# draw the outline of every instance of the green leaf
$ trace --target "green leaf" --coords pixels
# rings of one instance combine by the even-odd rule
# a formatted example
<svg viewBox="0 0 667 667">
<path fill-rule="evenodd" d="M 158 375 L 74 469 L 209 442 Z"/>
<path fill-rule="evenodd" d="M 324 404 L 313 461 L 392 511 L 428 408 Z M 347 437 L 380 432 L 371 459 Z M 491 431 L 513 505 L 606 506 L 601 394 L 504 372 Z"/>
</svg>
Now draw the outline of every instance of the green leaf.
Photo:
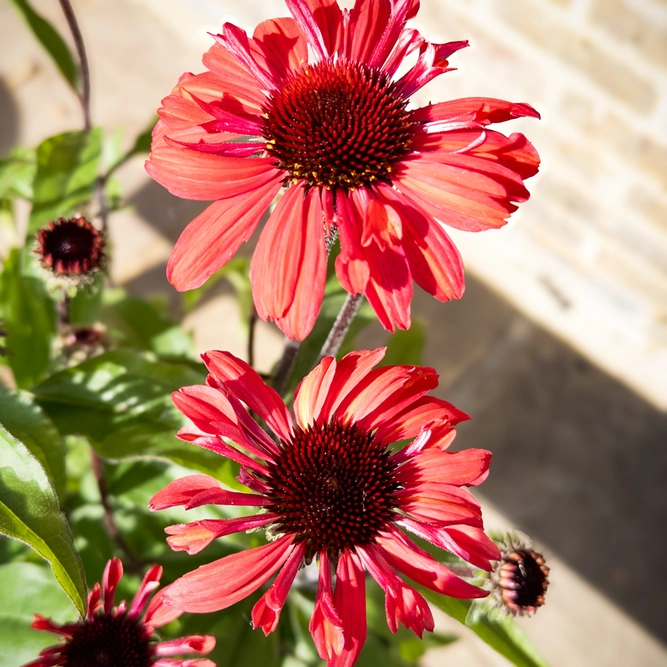
<svg viewBox="0 0 667 667">
<path fill-rule="evenodd" d="M 69 132 L 51 137 L 40 144 L 37 150 L 37 168 L 33 189 L 33 208 L 29 219 L 28 238 L 45 224 L 62 216 L 68 216 L 76 212 L 77 208 L 91 199 L 95 191 L 102 148 L 102 133 L 100 128 L 93 128 L 87 132 Z"/>
<path fill-rule="evenodd" d="M 478 609 L 471 613 L 472 602 L 468 600 L 462 600 L 438 594 L 419 586 L 419 590 L 430 602 L 453 618 L 474 631 L 479 637 L 500 654 L 518 667 L 548 667 L 548 665 L 520 627 L 509 617 L 493 616 L 483 613 Z"/>
<path fill-rule="evenodd" d="M 85 613 L 86 587 L 83 567 L 74 546 L 72 535 L 64 515 L 60 510 L 55 491 L 45 471 L 26 446 L 0 425 L 0 532 L 12 538 L 22 541 L 31 547 L 51 564 L 56 578 L 67 595 L 74 603 L 81 614 Z"/>
<path fill-rule="evenodd" d="M 33 182 L 36 172 L 36 153 L 34 149 L 18 147 L 12 150 L 7 158 L 0 160 L 0 199 L 19 197 L 28 200 L 32 200 L 33 190 Z"/>
<path fill-rule="evenodd" d="M 18 440 L 23 443 L 44 468 L 57 492 L 58 497 L 62 499 L 64 494 L 66 481 L 65 468 L 65 443 L 51 420 L 34 401 L 34 397 L 30 393 L 23 391 L 13 391 L 0 386 L 0 424 Z"/>
<path fill-rule="evenodd" d="M 30 563 L 11 563 L 0 567 L 0 599 L 2 603 L 0 614 L 0 667 L 15 667 L 35 660 L 42 649 L 55 644 L 58 640 L 56 636 L 47 632 L 35 630 L 30 627 L 34 614 L 38 613 L 60 623 L 76 620 L 76 614 L 69 599 L 62 590 L 47 567 Z"/>
<path fill-rule="evenodd" d="M 252 290 L 249 275 L 250 259 L 242 256 L 236 256 L 215 273 L 200 287 L 183 293 L 183 308 L 186 313 L 190 312 L 201 300 L 208 291 L 221 279 L 227 279 L 235 290 L 241 313 L 241 319 L 246 327 L 252 305 Z"/>
<path fill-rule="evenodd" d="M 426 339 L 426 328 L 424 320 L 414 319 L 410 329 L 405 331 L 399 330 L 389 336 L 386 344 L 387 350 L 381 365 L 411 365 L 418 366 L 422 364 L 422 355 Z"/>
<path fill-rule="evenodd" d="M 123 164 L 133 157 L 150 151 L 153 129 L 159 118 L 156 114 L 151 120 L 147 128 L 137 136 L 133 145 L 125 154 L 112 161 L 107 173 L 110 174 Z"/>
<path fill-rule="evenodd" d="M 180 358 L 191 360 L 196 359 L 191 337 L 171 320 L 162 314 L 154 304 L 136 297 L 128 296 L 124 290 L 118 289 L 106 290 L 100 316 L 101 319 L 108 328 L 110 334 L 119 344 L 145 351 L 152 351 L 163 357 L 175 359 Z"/>
<path fill-rule="evenodd" d="M 12 4 L 16 7 L 39 42 L 52 58 L 64 77 L 76 92 L 78 89 L 80 76 L 75 60 L 66 42 L 49 22 L 36 12 L 26 0 L 11 0 Z"/>
<path fill-rule="evenodd" d="M 7 332 L 7 336 L 4 344 L 7 349 L 7 354 L 4 360 L 12 369 L 16 383 L 20 387 L 30 387 L 39 381 L 47 370 L 50 359 L 51 342 L 56 332 L 56 314 L 55 307 L 45 288 L 43 281 L 33 275 L 25 275 L 22 270 L 22 258 L 20 249 L 13 249 L 7 259 L 0 277 L 0 317 Z"/>
<path fill-rule="evenodd" d="M 171 400 L 171 393 L 183 386 L 203 383 L 204 375 L 187 365 L 158 361 L 154 354 L 125 350 L 114 350 L 53 375 L 34 389 L 37 400 L 63 435 L 85 435 L 101 456 L 114 460 L 130 458 L 156 458 L 175 462 L 185 467 L 205 472 L 224 481 L 229 478 L 229 462 L 222 457 L 191 444 L 179 441 L 174 435 L 186 422 Z"/>
</svg>

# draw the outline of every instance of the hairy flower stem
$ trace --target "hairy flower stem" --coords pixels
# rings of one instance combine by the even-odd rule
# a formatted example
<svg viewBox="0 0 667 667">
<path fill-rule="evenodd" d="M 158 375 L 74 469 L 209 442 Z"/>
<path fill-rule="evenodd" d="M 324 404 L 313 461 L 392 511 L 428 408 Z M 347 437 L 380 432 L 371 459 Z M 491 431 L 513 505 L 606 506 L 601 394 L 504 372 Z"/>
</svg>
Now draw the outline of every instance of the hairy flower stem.
<svg viewBox="0 0 667 667">
<path fill-rule="evenodd" d="M 125 553 L 127 557 L 124 562 L 128 563 L 135 574 L 140 574 L 143 570 L 143 564 L 130 547 L 120 531 L 115 521 L 112 509 L 109 502 L 109 497 L 108 490 L 104 473 L 104 464 L 98 453 L 91 446 L 91 461 L 92 469 L 96 479 L 100 495 L 101 502 L 104 512 L 103 523 L 105 530 L 113 542 Z"/>
<path fill-rule="evenodd" d="M 292 371 L 300 345 L 299 341 L 287 339 L 282 357 L 279 362 L 275 373 L 273 377 L 272 387 L 278 394 L 282 395 L 285 390 L 287 383 Z"/>
<path fill-rule="evenodd" d="M 87 132 L 91 127 L 90 102 L 90 79 L 88 62 L 82 35 L 75 15 L 73 9 L 69 0 L 59 0 L 62 9 L 74 40 L 79 59 L 81 78 L 81 89 L 78 93 L 84 116 L 84 128 Z"/>
<path fill-rule="evenodd" d="M 340 348 L 347 333 L 351 325 L 363 302 L 363 294 L 351 295 L 349 293 L 322 348 L 317 360 L 317 364 L 326 356 L 335 356 Z"/>
<path fill-rule="evenodd" d="M 254 350 L 255 332 L 258 315 L 254 303 L 252 303 L 249 314 L 248 329 L 247 352 L 248 364 L 254 368 Z"/>
<path fill-rule="evenodd" d="M 60 329 L 62 329 L 70 324 L 71 297 L 64 289 L 61 301 L 57 301 L 57 308 L 58 322 Z"/>
</svg>

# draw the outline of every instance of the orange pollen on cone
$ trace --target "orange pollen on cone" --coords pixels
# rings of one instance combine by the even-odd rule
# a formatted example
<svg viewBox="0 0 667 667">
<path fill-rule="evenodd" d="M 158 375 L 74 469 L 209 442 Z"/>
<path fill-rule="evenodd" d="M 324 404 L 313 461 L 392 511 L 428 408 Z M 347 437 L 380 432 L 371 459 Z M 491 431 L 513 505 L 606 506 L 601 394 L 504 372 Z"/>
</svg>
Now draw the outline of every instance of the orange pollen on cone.
<svg viewBox="0 0 667 667">
<path fill-rule="evenodd" d="M 264 136 L 268 153 L 276 159 L 277 166 L 288 173 L 286 181 L 303 180 L 310 186 L 349 190 L 372 185 L 375 181 L 389 182 L 393 164 L 409 152 L 416 124 L 410 120 L 405 108 L 407 103 L 397 92 L 394 84 L 380 71 L 360 63 L 339 60 L 321 62 L 307 67 L 287 80 L 282 89 L 274 94 L 264 109 Z"/>
<path fill-rule="evenodd" d="M 324 550 L 335 560 L 343 550 L 372 543 L 379 532 L 393 520 L 398 502 L 396 494 L 401 487 L 396 478 L 396 465 L 392 460 L 390 451 L 370 433 L 366 433 L 353 424 L 343 425 L 334 420 L 325 424 L 316 424 L 305 430 L 296 427 L 292 440 L 282 443 L 281 452 L 276 461 L 268 466 L 266 481 L 271 490 L 267 495 L 274 503 L 266 509 L 281 516 L 274 525 L 276 533 L 290 533 L 296 536 L 295 541 L 306 543 L 306 562 L 310 561 L 314 555 Z"/>
<path fill-rule="evenodd" d="M 154 662 L 155 652 L 148 629 L 139 620 L 129 618 L 127 613 L 117 615 L 99 612 L 92 617 L 75 624 L 68 624 L 65 629 L 72 635 L 60 649 L 59 661 L 54 664 L 64 667 L 114 667 L 118 665 L 125 667 L 150 667 Z"/>
</svg>

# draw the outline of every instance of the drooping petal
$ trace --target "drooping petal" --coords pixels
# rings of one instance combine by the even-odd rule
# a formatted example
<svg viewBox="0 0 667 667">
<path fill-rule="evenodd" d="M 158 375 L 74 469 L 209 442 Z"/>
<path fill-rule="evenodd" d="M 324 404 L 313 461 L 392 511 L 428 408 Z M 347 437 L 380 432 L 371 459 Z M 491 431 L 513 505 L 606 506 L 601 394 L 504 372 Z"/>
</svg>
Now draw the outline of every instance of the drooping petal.
<svg viewBox="0 0 667 667">
<path fill-rule="evenodd" d="M 503 122 L 522 117 L 529 117 L 540 118 L 540 114 L 528 104 L 522 103 L 515 103 L 493 98 L 471 97 L 442 102 L 422 107 L 411 112 L 411 120 L 429 125 L 427 131 L 443 131 L 450 122 L 466 120 L 479 125 L 485 125 Z"/>
<path fill-rule="evenodd" d="M 182 615 L 182 611 L 170 606 L 165 603 L 164 599 L 165 591 L 169 588 L 168 586 L 159 590 L 153 597 L 149 603 L 144 619 L 144 623 L 152 627 L 161 627 L 171 622 Z"/>
<path fill-rule="evenodd" d="M 244 402 L 249 408 L 259 415 L 279 438 L 285 440 L 289 439 L 292 429 L 292 418 L 281 397 L 272 388 L 267 385 L 252 367 L 242 360 L 227 352 L 219 351 L 211 351 L 202 355 L 203 360 L 209 370 L 220 382 L 229 394 Z"/>
<path fill-rule="evenodd" d="M 290 588 L 299 569 L 303 563 L 303 558 L 305 551 L 305 542 L 296 545 L 270 588 L 258 601 L 252 609 L 252 621 L 254 629 L 260 627 L 266 636 L 276 629 L 282 609 L 284 605 Z"/>
<path fill-rule="evenodd" d="M 273 160 L 265 157 L 249 159 L 211 155 L 182 147 L 164 145 L 153 149 L 146 164 L 146 169 L 150 176 L 173 194 L 186 199 L 199 200 L 218 200 L 247 194 L 275 181 L 278 171 L 273 164 Z"/>
<path fill-rule="evenodd" d="M 151 667 L 216 667 L 216 663 L 208 659 L 202 658 L 186 659 L 159 658 Z"/>
<path fill-rule="evenodd" d="M 480 526 L 467 526 L 461 525 L 446 527 L 442 527 L 404 517 L 398 523 L 420 538 L 424 539 L 441 548 L 457 555 L 476 566 L 488 571 L 492 569 L 491 560 L 497 560 L 499 556 L 499 551 L 495 543 L 486 536 L 481 525 L 481 518 L 478 522 Z"/>
<path fill-rule="evenodd" d="M 324 235 L 322 207 L 317 189 L 313 188 L 306 192 L 304 184 L 299 184 L 288 189 L 270 217 L 261 235 L 252 259 L 250 272 L 255 304 L 259 316 L 265 320 L 276 320 L 288 337 L 302 340 L 311 331 L 317 316 L 324 292 L 327 259 Z M 289 316 L 289 320 L 280 322 Z"/>
<path fill-rule="evenodd" d="M 434 591 L 457 598 L 466 599 L 485 597 L 488 592 L 461 579 L 419 547 L 399 530 L 395 527 L 390 527 L 385 535 L 379 535 L 376 541 L 388 563 L 397 570 L 403 573 L 416 582 Z"/>
<path fill-rule="evenodd" d="M 167 542 L 173 551 L 185 551 L 191 555 L 198 553 L 216 539 L 223 536 L 238 532 L 249 530 L 266 525 L 278 518 L 276 514 L 267 513 L 259 515 L 229 519 L 207 519 L 187 524 L 178 524 L 167 527 L 165 531 L 169 536 Z"/>
<path fill-rule="evenodd" d="M 234 554 L 200 567 L 178 579 L 166 589 L 165 599 L 167 603 L 183 611 L 195 613 L 206 613 L 223 609 L 229 607 L 255 591 L 277 571 L 286 561 L 293 549 L 293 535 L 287 535 L 274 542 Z"/>
<path fill-rule="evenodd" d="M 343 623 L 335 607 L 333 596 L 332 583 L 331 563 L 326 551 L 321 551 L 319 559 L 319 580 L 314 610 L 309 624 L 309 628 L 320 658 L 328 661 L 341 654 L 345 643 Z"/>
<path fill-rule="evenodd" d="M 386 617 L 389 628 L 393 633 L 397 632 L 399 622 L 422 638 L 424 630 L 433 631 L 434 627 L 434 620 L 426 600 L 415 590 L 400 579 L 388 564 L 381 549 L 374 545 L 369 545 L 357 550 L 364 566 L 385 592 Z"/>
<path fill-rule="evenodd" d="M 439 300 L 444 301 L 461 297 L 464 289 L 464 275 L 462 259 L 459 252 L 442 227 L 437 221 L 406 201 L 395 189 L 382 185 L 377 192 L 387 207 L 391 208 L 400 219 L 403 230 L 401 245 L 408 263 L 411 276 L 419 286 Z"/>
<path fill-rule="evenodd" d="M 431 483 L 422 483 L 412 487 L 402 489 L 395 494 L 400 503 L 401 511 L 417 520 L 435 524 L 441 527 L 456 524 L 481 525 L 481 510 L 479 504 L 468 490 L 451 485 Z"/>
<path fill-rule="evenodd" d="M 216 642 L 215 637 L 208 635 L 192 635 L 168 641 L 160 642 L 155 649 L 156 654 L 160 656 L 173 656 L 185 653 L 209 653 L 215 646 Z"/>
<path fill-rule="evenodd" d="M 200 474 L 187 476 L 173 481 L 153 496 L 149 502 L 149 508 L 154 511 L 182 505 L 187 509 L 199 506 L 203 504 L 223 504 L 253 506 L 262 506 L 267 504 L 267 499 L 259 495 L 227 491 L 221 488 L 220 482 L 209 476 Z"/>
<path fill-rule="evenodd" d="M 359 556 L 345 549 L 340 556 L 336 572 L 337 579 L 334 594 L 334 605 L 343 627 L 344 644 L 341 652 L 332 656 L 327 663 L 327 667 L 352 667 L 358 658 L 366 638 L 367 629 L 366 610 L 365 577 Z"/>
</svg>

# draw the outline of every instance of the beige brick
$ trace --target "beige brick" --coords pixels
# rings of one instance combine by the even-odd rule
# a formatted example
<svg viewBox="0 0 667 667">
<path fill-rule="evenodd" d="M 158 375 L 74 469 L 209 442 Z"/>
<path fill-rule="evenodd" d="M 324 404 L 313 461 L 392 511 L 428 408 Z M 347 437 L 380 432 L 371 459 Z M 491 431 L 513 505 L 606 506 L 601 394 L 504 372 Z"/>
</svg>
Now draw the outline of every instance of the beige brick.
<svg viewBox="0 0 667 667">
<path fill-rule="evenodd" d="M 667 239 L 667 195 L 660 197 L 653 194 L 644 189 L 633 189 L 628 199 L 628 206 L 635 209 L 650 223 L 659 231 L 665 234 Z"/>
<path fill-rule="evenodd" d="M 615 38 L 622 42 L 630 44 L 638 50 L 641 55 L 667 70 L 667 18 L 663 21 L 657 21 L 641 14 L 634 10 L 626 0 L 595 0 L 591 12 L 591 22 L 605 29 Z"/>
<path fill-rule="evenodd" d="M 513 0 L 509 2 L 501 2 L 494 4 L 495 9 L 507 23 L 522 32 L 543 50 L 550 53 L 598 85 L 627 106 L 643 113 L 649 113 L 654 107 L 657 97 L 657 92 L 649 79 L 630 67 L 611 52 L 601 50 L 587 35 L 576 32 L 559 19 L 555 20 L 551 14 L 545 10 L 540 0 Z"/>
</svg>

